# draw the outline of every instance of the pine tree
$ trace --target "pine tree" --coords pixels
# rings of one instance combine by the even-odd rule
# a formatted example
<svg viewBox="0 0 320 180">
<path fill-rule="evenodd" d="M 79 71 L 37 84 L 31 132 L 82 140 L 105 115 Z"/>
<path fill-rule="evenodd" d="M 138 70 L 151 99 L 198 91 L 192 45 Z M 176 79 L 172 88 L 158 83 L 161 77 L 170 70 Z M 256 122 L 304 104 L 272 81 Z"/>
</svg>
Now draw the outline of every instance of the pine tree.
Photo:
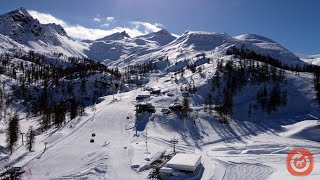
<svg viewBox="0 0 320 180">
<path fill-rule="evenodd" d="M 250 119 L 252 112 L 252 103 L 249 104 L 248 112 L 248 116 Z"/>
<path fill-rule="evenodd" d="M 82 102 L 79 107 L 79 114 L 80 116 L 84 116 L 85 114 L 85 106 L 83 102 Z"/>
<path fill-rule="evenodd" d="M 278 84 L 276 84 L 273 88 L 271 92 L 270 97 L 269 103 L 267 109 L 269 114 L 270 113 L 273 111 L 276 111 L 278 106 L 281 105 L 281 99 L 282 101 L 281 95 L 280 88 Z"/>
<path fill-rule="evenodd" d="M 15 114 L 10 120 L 8 126 L 7 133 L 7 137 L 6 141 L 10 150 L 10 155 L 12 154 L 14 146 L 16 145 L 19 137 L 18 135 L 19 135 L 20 126 L 19 123 L 19 118 L 17 114 Z"/>
<path fill-rule="evenodd" d="M 79 107 L 78 103 L 74 97 L 71 99 L 71 106 L 70 115 L 70 119 L 73 119 L 77 117 L 79 112 Z"/>
<path fill-rule="evenodd" d="M 206 112 L 208 112 L 208 99 L 206 99 L 204 105 L 203 111 Z"/>
<path fill-rule="evenodd" d="M 57 127 L 61 127 L 64 122 L 65 122 L 66 116 L 66 109 L 65 102 L 59 102 L 58 105 L 55 106 L 54 117 L 54 123 Z"/>
<path fill-rule="evenodd" d="M 261 95 L 260 99 L 261 97 L 260 101 L 262 109 L 264 110 L 265 108 L 268 104 L 268 93 L 267 89 L 266 84 L 265 84 L 263 89 L 261 93 Z"/>
<path fill-rule="evenodd" d="M 182 113 L 184 118 L 187 119 L 190 109 L 190 105 L 189 100 L 186 96 L 183 100 L 182 109 Z"/>
<path fill-rule="evenodd" d="M 30 153 L 32 150 L 34 145 L 35 139 L 35 134 L 33 128 L 32 130 L 32 126 L 30 126 L 27 134 L 26 135 L 27 140 L 26 143 L 26 147 L 29 151 Z"/>
<path fill-rule="evenodd" d="M 213 111 L 213 107 L 212 96 L 210 93 L 208 96 L 208 112 L 210 115 L 214 112 L 211 111 Z"/>
<path fill-rule="evenodd" d="M 281 104 L 284 106 L 288 105 L 287 104 L 287 90 L 284 90 L 282 93 L 281 100 Z"/>
<path fill-rule="evenodd" d="M 52 116 L 51 108 L 48 107 L 44 112 L 42 116 L 42 124 L 41 124 L 43 129 L 48 129 L 51 125 L 51 114 Z"/>
</svg>

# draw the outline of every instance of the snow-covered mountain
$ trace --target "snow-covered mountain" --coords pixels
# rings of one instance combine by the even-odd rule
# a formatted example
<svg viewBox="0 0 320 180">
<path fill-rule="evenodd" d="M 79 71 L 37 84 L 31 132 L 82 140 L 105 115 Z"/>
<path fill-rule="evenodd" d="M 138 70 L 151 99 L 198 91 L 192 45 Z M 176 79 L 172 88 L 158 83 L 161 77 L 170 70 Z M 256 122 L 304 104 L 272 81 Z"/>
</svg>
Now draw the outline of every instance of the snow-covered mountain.
<svg viewBox="0 0 320 180">
<path fill-rule="evenodd" d="M 167 57 L 172 65 L 180 62 L 185 66 L 188 64 L 183 62 L 192 60 L 196 54 L 203 54 L 216 57 L 225 56 L 227 50 L 233 47 L 253 51 L 257 54 L 271 57 L 288 66 L 302 65 L 306 63 L 300 60 L 297 56 L 276 42 L 264 37 L 256 35 L 242 35 L 234 37 L 224 33 L 220 33 L 196 31 L 187 31 L 180 36 L 164 46 L 158 46 L 154 45 L 150 47 L 145 45 L 138 47 L 139 51 L 128 51 L 132 53 L 120 57 L 117 61 L 109 61 L 109 65 L 124 66 L 129 62 L 134 64 L 137 63 L 142 63 L 147 60 L 152 61 L 156 60 L 162 57 Z M 136 40 L 140 39 L 143 43 L 148 41 L 142 40 L 138 37 Z M 149 37 L 149 35 L 144 36 L 145 37 Z M 136 48 L 136 45 L 132 46 Z"/>
<path fill-rule="evenodd" d="M 94 41 L 111 41 L 118 40 L 122 40 L 126 38 L 130 38 L 130 36 L 124 31 L 122 32 L 118 32 L 104 37 L 96 40 Z"/>
<path fill-rule="evenodd" d="M 0 37 L 7 45 L 2 45 L 2 50 L 10 50 L 10 47 L 14 44 L 20 48 L 25 49 L 29 48 L 43 53 L 54 54 L 62 53 L 67 56 L 75 56 L 88 57 L 95 60 L 104 61 L 113 65 L 133 62 L 131 63 L 139 62 L 147 57 L 154 59 L 164 56 L 180 55 L 186 57 L 190 54 L 199 53 L 214 53 L 218 56 L 224 55 L 228 48 L 233 46 L 252 50 L 259 54 L 272 57 L 279 60 L 283 63 L 290 65 L 303 64 L 304 62 L 291 52 L 279 44 L 272 40 L 258 35 L 246 34 L 233 37 L 227 34 L 195 31 L 187 31 L 178 38 L 174 37 L 165 29 L 148 34 L 132 38 L 125 32 L 118 32 L 93 41 L 76 41 L 69 37 L 65 31 L 60 25 L 52 24 L 41 24 L 29 14 L 25 8 L 20 8 L 0 16 L 0 34 L 5 35 Z M 179 61 L 176 56 L 174 61 Z M 11 41 L 5 37 L 10 37 Z"/>
<path fill-rule="evenodd" d="M 103 38 L 92 41 L 86 41 L 90 46 L 89 50 L 85 51 L 85 52 L 90 58 L 102 61 L 106 61 L 108 63 L 119 63 L 116 61 L 125 61 L 126 63 L 130 62 L 132 58 L 150 53 L 158 50 L 175 39 L 175 37 L 170 34 L 167 30 L 164 29 L 157 32 L 155 32 L 145 35 L 132 38 L 125 32 L 120 32 L 109 35 Z"/>
<path fill-rule="evenodd" d="M 293 64 L 293 65 L 300 64 L 304 64 L 301 60 L 291 52 L 283 47 L 279 44 L 267 38 L 261 36 L 255 35 L 242 35 L 234 37 L 224 33 L 198 32 L 200 31 L 186 31 L 184 34 L 171 43 L 165 48 L 171 51 L 175 50 L 183 52 L 184 51 L 188 54 L 189 49 L 193 53 L 193 51 L 212 53 L 217 53 L 217 55 L 224 55 L 229 48 L 234 46 L 240 48 L 238 49 L 245 48 L 251 50 L 257 53 L 265 56 L 269 56 L 279 60 L 283 63 L 288 65 Z"/>
<path fill-rule="evenodd" d="M 300 59 L 307 63 L 316 65 L 320 65 L 320 55 L 308 55 L 300 54 L 296 54 Z"/>
<path fill-rule="evenodd" d="M 38 20 L 33 18 L 27 11 L 25 8 L 20 8 L 0 16 L 0 34 L 4 35 L 10 38 L 18 43 L 26 46 L 39 52 L 47 53 L 51 54 L 56 53 L 62 53 L 68 56 L 86 56 L 83 52 L 86 46 L 70 38 L 65 31 L 60 25 L 52 24 L 41 24 Z"/>
<path fill-rule="evenodd" d="M 162 29 L 162 30 L 145 35 L 137 37 L 139 38 L 137 39 L 143 39 L 151 41 L 155 41 L 156 42 L 160 45 L 162 46 L 167 44 L 171 42 L 177 38 L 175 37 L 169 33 L 166 29 Z"/>
<path fill-rule="evenodd" d="M 299 64 L 303 64 L 299 58 L 294 54 L 276 42 L 272 40 L 262 36 L 253 34 L 243 34 L 245 35 L 241 35 L 234 37 L 237 39 L 245 43 L 248 43 L 252 45 L 252 50 L 259 54 L 272 57 L 281 61 L 282 63 L 290 65 L 290 64 L 294 65 Z"/>
</svg>

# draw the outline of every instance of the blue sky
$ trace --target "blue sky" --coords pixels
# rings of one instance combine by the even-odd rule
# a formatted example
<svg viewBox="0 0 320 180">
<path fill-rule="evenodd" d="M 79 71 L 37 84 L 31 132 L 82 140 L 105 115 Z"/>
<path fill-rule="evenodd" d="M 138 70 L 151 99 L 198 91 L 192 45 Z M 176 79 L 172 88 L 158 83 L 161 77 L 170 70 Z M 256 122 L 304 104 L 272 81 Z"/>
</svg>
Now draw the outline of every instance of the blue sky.
<svg viewBox="0 0 320 180">
<path fill-rule="evenodd" d="M 231 35 L 237 35 L 247 33 L 252 33 L 262 35 L 270 38 L 278 42 L 293 52 L 308 54 L 320 54 L 320 25 L 319 21 L 320 17 L 320 1 L 316 0 L 310 0 L 306 1 L 298 0 L 91 0 L 87 1 L 81 0 L 8 0 L 0 0 L 0 14 L 4 13 L 21 6 L 33 11 L 32 15 L 41 18 L 40 22 L 55 21 L 62 22 L 69 33 L 74 37 L 85 37 L 93 39 L 117 31 L 126 30 L 132 35 L 137 35 L 147 33 L 164 27 L 173 34 L 181 34 L 187 30 L 196 30 L 216 32 L 225 32 Z"/>
</svg>

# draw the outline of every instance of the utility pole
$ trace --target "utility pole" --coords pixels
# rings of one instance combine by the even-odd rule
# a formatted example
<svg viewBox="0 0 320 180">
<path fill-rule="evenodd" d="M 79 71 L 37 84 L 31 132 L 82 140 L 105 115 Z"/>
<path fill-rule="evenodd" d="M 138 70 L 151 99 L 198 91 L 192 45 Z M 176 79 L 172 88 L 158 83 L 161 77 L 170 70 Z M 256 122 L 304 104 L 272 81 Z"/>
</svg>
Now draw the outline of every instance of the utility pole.
<svg viewBox="0 0 320 180">
<path fill-rule="evenodd" d="M 147 128 L 146 130 L 146 143 L 145 141 L 146 145 L 146 151 L 148 154 L 148 143 L 147 145 L 148 141 L 147 143 L 148 137 Z"/>
<path fill-rule="evenodd" d="M 176 153 L 175 149 L 175 145 L 178 143 L 178 139 L 173 138 L 173 139 L 170 140 L 170 141 L 173 145 L 173 149 L 174 155 Z"/>
<path fill-rule="evenodd" d="M 136 118 L 135 123 L 135 136 L 138 137 L 137 131 L 138 121 L 138 111 L 139 107 L 137 106 L 136 105 L 136 109 L 135 112 L 136 110 L 135 115 Z"/>
<path fill-rule="evenodd" d="M 22 145 L 24 145 L 24 143 L 23 138 L 25 133 L 20 133 L 22 136 Z"/>
</svg>

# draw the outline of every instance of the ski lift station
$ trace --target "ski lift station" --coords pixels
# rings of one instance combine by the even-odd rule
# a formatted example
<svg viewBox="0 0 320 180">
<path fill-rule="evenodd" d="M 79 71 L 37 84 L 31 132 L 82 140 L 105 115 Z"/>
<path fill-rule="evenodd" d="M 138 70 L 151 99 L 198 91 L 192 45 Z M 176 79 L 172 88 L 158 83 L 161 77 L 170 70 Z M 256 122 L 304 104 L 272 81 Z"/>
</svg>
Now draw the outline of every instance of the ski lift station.
<svg viewBox="0 0 320 180">
<path fill-rule="evenodd" d="M 200 173 L 201 169 L 201 156 L 196 154 L 190 154 L 178 153 L 169 160 L 159 171 L 162 177 L 179 176 L 193 176 L 193 177 Z"/>
</svg>

